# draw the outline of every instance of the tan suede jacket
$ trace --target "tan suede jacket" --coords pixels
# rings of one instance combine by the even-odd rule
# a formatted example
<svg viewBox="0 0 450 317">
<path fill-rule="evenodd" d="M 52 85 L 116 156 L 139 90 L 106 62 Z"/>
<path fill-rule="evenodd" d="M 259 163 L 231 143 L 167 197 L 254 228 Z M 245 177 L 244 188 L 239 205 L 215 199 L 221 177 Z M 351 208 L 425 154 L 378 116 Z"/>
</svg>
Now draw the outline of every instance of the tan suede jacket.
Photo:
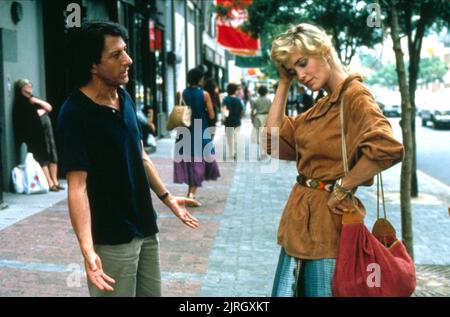
<svg viewBox="0 0 450 317">
<path fill-rule="evenodd" d="M 344 176 L 341 152 L 341 138 L 339 114 L 339 108 L 342 96 L 344 100 L 344 126 L 350 170 L 363 155 L 380 165 L 385 169 L 401 161 L 403 157 L 403 146 L 394 137 L 390 124 L 380 110 L 371 93 L 362 83 L 362 76 L 353 73 L 344 81 L 333 94 L 323 97 L 310 110 L 296 117 L 286 117 L 280 128 L 279 148 L 272 152 L 269 141 L 268 152 L 284 160 L 296 160 L 298 172 L 309 178 L 325 181 L 334 181 Z M 323 190 L 313 189 L 296 184 L 291 192 L 280 221 L 278 232 L 278 242 L 290 256 L 305 259 L 336 258 L 339 242 L 338 217 L 330 212 L 327 206 L 330 193 Z M 364 184 L 373 185 L 373 179 Z"/>
</svg>

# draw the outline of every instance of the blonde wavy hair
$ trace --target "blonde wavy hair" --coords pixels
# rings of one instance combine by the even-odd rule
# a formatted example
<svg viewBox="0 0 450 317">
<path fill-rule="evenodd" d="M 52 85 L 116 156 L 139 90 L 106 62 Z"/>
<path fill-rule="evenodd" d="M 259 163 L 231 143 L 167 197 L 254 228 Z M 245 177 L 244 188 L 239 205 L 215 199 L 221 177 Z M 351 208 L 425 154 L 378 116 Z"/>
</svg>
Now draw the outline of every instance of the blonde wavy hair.
<svg viewBox="0 0 450 317">
<path fill-rule="evenodd" d="M 18 79 L 20 80 L 16 80 L 14 84 L 16 89 L 21 90 L 24 86 L 29 85 L 31 85 L 31 82 L 27 79 Z"/>
<path fill-rule="evenodd" d="M 302 23 L 288 29 L 287 31 L 281 34 L 272 42 L 270 59 L 279 67 L 287 62 L 291 53 L 298 52 L 306 57 L 313 57 L 322 58 L 328 60 L 331 64 L 345 70 L 341 65 L 331 41 L 331 36 L 327 35 L 325 31 L 320 28 L 310 24 Z"/>
</svg>

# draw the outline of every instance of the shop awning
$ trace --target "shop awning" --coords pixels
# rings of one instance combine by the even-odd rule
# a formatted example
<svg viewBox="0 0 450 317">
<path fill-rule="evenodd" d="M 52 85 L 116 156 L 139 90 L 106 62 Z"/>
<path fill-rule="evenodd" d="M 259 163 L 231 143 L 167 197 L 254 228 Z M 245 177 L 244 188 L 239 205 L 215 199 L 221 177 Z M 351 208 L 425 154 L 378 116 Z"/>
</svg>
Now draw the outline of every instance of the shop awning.
<svg viewBox="0 0 450 317">
<path fill-rule="evenodd" d="M 217 14 L 216 20 L 217 30 L 217 42 L 222 46 L 230 51 L 233 55 L 256 55 L 260 47 L 259 39 L 251 37 L 250 34 L 246 33 L 241 29 L 242 25 L 247 19 L 247 13 L 246 9 L 252 2 L 252 0 L 216 0 L 216 5 L 225 9 L 226 14 Z"/>
<path fill-rule="evenodd" d="M 258 68 L 266 66 L 263 60 L 262 56 L 236 56 L 235 59 L 235 65 L 242 68 Z"/>
</svg>

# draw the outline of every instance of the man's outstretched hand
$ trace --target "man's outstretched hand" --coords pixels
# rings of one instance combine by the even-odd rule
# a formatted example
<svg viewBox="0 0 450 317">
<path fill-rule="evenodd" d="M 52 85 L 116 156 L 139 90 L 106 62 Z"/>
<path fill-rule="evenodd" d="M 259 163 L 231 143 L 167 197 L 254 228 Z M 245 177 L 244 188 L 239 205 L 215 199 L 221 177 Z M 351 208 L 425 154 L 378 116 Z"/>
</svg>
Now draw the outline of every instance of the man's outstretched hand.
<svg viewBox="0 0 450 317">
<path fill-rule="evenodd" d="M 199 226 L 198 220 L 192 216 L 186 208 L 188 206 L 199 206 L 201 205 L 197 200 L 184 197 L 177 197 L 169 195 L 164 202 L 179 219 L 187 226 L 194 229 Z"/>
</svg>

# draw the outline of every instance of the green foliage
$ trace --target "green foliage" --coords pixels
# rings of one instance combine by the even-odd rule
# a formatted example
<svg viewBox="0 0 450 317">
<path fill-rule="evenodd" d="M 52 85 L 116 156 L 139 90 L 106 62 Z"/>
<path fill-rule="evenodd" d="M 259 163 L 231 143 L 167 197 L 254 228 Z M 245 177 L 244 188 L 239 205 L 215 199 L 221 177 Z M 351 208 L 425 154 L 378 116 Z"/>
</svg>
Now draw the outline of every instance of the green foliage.
<svg viewBox="0 0 450 317">
<path fill-rule="evenodd" d="M 435 57 L 421 59 L 420 64 L 420 69 L 418 77 L 418 83 L 421 84 L 432 83 L 436 81 L 443 82 L 443 77 L 449 70 L 449 66 L 439 58 L 434 56 Z M 392 88 L 398 86 L 397 74 L 395 68 L 395 64 L 389 62 L 389 64 L 378 67 L 376 71 L 370 76 L 366 82 L 371 85 L 378 84 L 385 87 Z M 361 59 L 362 64 L 367 67 L 370 67 L 371 59 L 373 56 L 368 55 L 369 57 L 365 59 Z M 409 62 L 405 63 L 406 71 L 408 77 Z"/>
<path fill-rule="evenodd" d="M 304 22 L 310 23 L 324 28 L 333 38 L 333 43 L 340 59 L 346 65 L 350 63 L 356 52 L 357 48 L 364 45 L 369 47 L 381 42 L 382 36 L 382 31 L 378 28 L 372 28 L 367 26 L 367 20 L 369 13 L 364 5 L 368 3 L 357 0 L 343 0 L 339 1 L 333 0 L 314 1 L 308 0 L 254 0 L 252 5 L 248 9 L 248 20 L 243 29 L 260 38 L 262 50 L 266 52 L 266 60 L 268 67 L 264 70 L 270 74 L 276 74 L 274 69 L 269 60 L 269 53 L 272 41 L 279 34 L 285 31 L 292 26 Z"/>
<path fill-rule="evenodd" d="M 376 56 L 372 54 L 364 54 L 362 53 L 358 56 L 361 63 L 364 67 L 375 70 L 379 70 L 382 66 L 379 61 L 379 58 Z"/>
<path fill-rule="evenodd" d="M 356 52 L 357 48 L 363 46 L 372 47 L 376 44 L 382 42 L 383 28 L 371 28 L 367 26 L 368 12 L 365 5 L 373 2 L 356 0 L 325 0 L 321 1 L 303 0 L 254 0 L 252 5 L 248 9 L 248 21 L 242 28 L 260 38 L 263 57 L 267 65 L 263 71 L 271 77 L 276 78 L 276 71 L 269 58 L 271 43 L 276 36 L 286 30 L 291 26 L 304 22 L 310 23 L 323 27 L 333 38 L 333 44 L 343 64 L 349 64 Z M 419 29 L 419 35 L 426 36 L 430 31 L 442 29 L 443 26 L 450 26 L 450 0 L 397 0 L 400 27 L 402 31 L 401 36 L 407 35 L 409 31 L 413 33 L 412 40 L 412 48 L 421 43 L 421 39 L 416 39 L 415 35 Z M 431 63 L 434 68 L 430 68 L 426 65 L 420 65 L 419 83 L 442 79 L 443 65 L 439 66 L 435 63 Z M 377 70 L 370 80 L 376 81 L 376 77 L 384 76 L 383 83 L 396 86 L 397 82 L 392 82 L 394 65 L 381 66 L 372 59 L 370 69 Z M 374 1 L 381 6 L 384 28 L 387 27 L 390 12 L 388 5 L 389 0 Z M 361 58 L 371 59 L 367 55 Z M 423 59 L 424 64 L 427 59 Z M 382 69 L 388 73 L 383 73 Z"/>
<path fill-rule="evenodd" d="M 411 30 L 415 30 L 424 26 L 424 35 L 427 36 L 433 30 L 440 30 L 445 26 L 450 26 L 450 1 L 446 0 L 397 0 L 397 11 L 399 18 L 399 24 L 402 31 L 402 35 L 407 35 L 407 20 L 410 19 L 411 25 Z M 383 11 L 389 12 L 388 1 L 384 0 L 379 2 Z"/>
<path fill-rule="evenodd" d="M 442 83 L 444 75 L 449 71 L 449 66 L 439 58 L 434 56 L 435 57 L 421 59 L 420 66 L 418 81 L 419 84 L 430 83 L 437 81 Z"/>
<path fill-rule="evenodd" d="M 394 87 L 398 86 L 398 82 L 397 75 L 395 67 L 395 64 L 391 63 L 387 64 L 379 67 L 378 68 L 366 81 L 367 84 L 372 85 L 378 84 L 379 85 L 390 88 L 394 88 Z"/>
</svg>

